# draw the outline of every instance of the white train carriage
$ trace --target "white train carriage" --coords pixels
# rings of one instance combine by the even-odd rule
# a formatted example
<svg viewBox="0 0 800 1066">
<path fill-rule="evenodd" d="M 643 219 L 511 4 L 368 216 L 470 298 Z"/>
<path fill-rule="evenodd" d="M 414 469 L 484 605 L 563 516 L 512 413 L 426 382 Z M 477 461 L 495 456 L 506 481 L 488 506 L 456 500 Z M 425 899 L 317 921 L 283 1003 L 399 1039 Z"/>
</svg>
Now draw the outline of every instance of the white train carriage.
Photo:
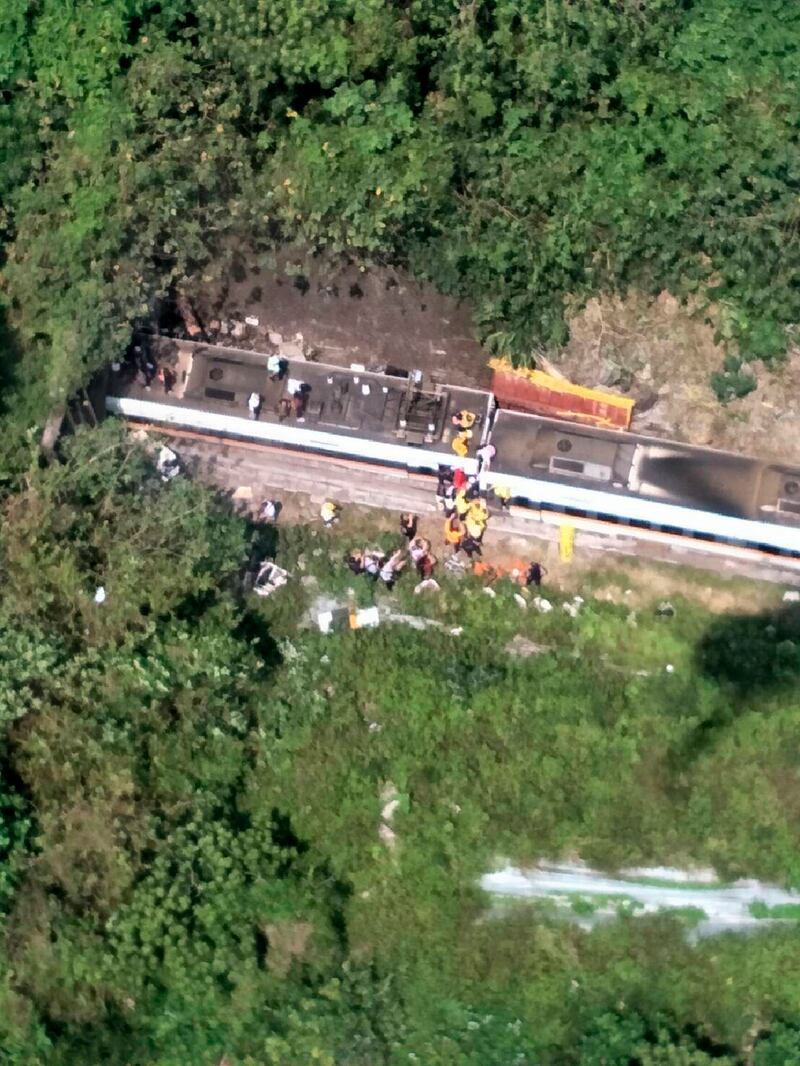
<svg viewBox="0 0 800 1066">
<path fill-rule="evenodd" d="M 109 377 L 106 410 L 136 421 L 180 427 L 225 438 L 260 441 L 274 446 L 431 473 L 441 465 L 462 466 L 469 473 L 477 472 L 476 450 L 489 440 L 497 450 L 490 468 L 481 475 L 485 488 L 502 482 L 510 489 L 520 513 L 557 523 L 568 520 L 581 527 L 648 539 L 668 540 L 719 554 L 757 553 L 797 565 L 800 558 L 800 469 L 723 452 L 504 410 L 496 411 L 491 393 L 440 384 L 426 390 L 414 375 L 402 377 L 299 361 L 285 363 L 279 376 L 269 374 L 266 355 L 182 342 L 182 368 L 172 393 L 145 388 L 124 370 Z M 466 456 L 456 457 L 451 446 L 457 431 L 452 419 L 460 410 L 470 410 L 476 416 Z M 249 417 L 248 399 L 254 393 L 262 400 L 258 419 Z M 302 403 L 293 401 L 302 385 Z"/>
<path fill-rule="evenodd" d="M 646 531 L 800 559 L 800 469 L 714 450 L 629 434 L 609 431 L 503 410 L 496 413 L 490 437 L 497 451 L 490 473 L 483 475 L 487 486 L 501 482 L 509 487 L 518 503 L 540 510 L 598 523 L 606 521 L 628 528 L 631 534 Z"/>
<path fill-rule="evenodd" d="M 182 342 L 185 359 L 173 389 L 167 394 L 156 384 L 148 389 L 125 367 L 109 377 L 105 400 L 107 411 L 138 421 L 182 427 L 230 438 L 257 441 L 287 448 L 430 472 L 442 465 L 459 461 L 470 474 L 477 470 L 475 453 L 488 429 L 493 397 L 481 390 L 441 385 L 425 388 L 419 376 L 376 373 L 302 361 L 284 361 L 279 375 L 269 374 L 266 355 Z M 452 420 L 463 409 L 475 415 L 464 457 L 456 458 L 451 445 L 459 431 Z M 257 418 L 251 417 L 247 401 L 255 394 L 261 399 Z"/>
</svg>

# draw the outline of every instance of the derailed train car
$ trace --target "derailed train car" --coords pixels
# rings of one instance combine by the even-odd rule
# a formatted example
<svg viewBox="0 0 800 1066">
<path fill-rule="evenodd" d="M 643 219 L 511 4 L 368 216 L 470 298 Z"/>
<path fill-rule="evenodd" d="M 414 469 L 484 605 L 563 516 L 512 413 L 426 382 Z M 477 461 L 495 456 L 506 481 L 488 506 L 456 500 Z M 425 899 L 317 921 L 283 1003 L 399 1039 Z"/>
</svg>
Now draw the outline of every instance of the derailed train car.
<svg viewBox="0 0 800 1066">
<path fill-rule="evenodd" d="M 647 437 L 592 428 L 556 420 L 501 410 L 496 413 L 490 434 L 498 452 L 487 481 L 506 483 L 518 499 L 542 511 L 626 527 L 633 536 L 645 531 L 733 547 L 749 548 L 768 554 L 800 558 L 800 468 L 768 463 L 754 458 Z"/>
<path fill-rule="evenodd" d="M 462 465 L 470 474 L 477 470 L 476 452 L 481 443 L 491 442 L 497 450 L 490 469 L 481 475 L 485 487 L 502 482 L 510 488 L 517 506 L 533 517 L 649 539 L 670 539 L 720 554 L 751 552 L 785 562 L 800 560 L 800 468 L 717 451 L 496 408 L 491 392 L 439 384 L 427 389 L 416 375 L 381 374 L 302 361 L 282 361 L 280 373 L 270 373 L 265 355 L 184 342 L 174 388 L 168 394 L 157 388 L 147 389 L 123 368 L 108 378 L 106 409 L 132 420 L 181 427 L 225 438 L 259 441 L 290 449 L 431 473 L 441 465 Z M 464 458 L 453 454 L 454 418 L 465 408 L 476 416 Z M 255 394 L 262 400 L 258 418 L 249 418 L 248 399 Z"/>
</svg>

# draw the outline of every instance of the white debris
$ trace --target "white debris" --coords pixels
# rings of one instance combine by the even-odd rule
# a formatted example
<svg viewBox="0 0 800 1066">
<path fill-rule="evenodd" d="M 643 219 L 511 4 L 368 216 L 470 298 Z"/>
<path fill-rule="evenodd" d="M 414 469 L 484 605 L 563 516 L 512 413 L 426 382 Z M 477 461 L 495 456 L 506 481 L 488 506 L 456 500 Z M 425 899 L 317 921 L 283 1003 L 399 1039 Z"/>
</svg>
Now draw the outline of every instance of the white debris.
<svg viewBox="0 0 800 1066">
<path fill-rule="evenodd" d="M 482 590 L 483 593 L 493 599 L 497 598 L 496 597 L 496 593 L 494 589 L 486 585 Z"/>
<path fill-rule="evenodd" d="M 260 323 L 258 316 L 245 316 L 245 324 L 252 327 L 257 328 Z"/>
<path fill-rule="evenodd" d="M 800 602 L 800 591 L 796 590 L 793 590 L 784 592 L 783 597 L 783 602 L 791 603 L 795 603 Z"/>
<path fill-rule="evenodd" d="M 395 849 L 397 842 L 396 834 L 392 827 L 393 818 L 400 802 L 400 795 L 392 781 L 387 781 L 382 790 L 380 798 L 382 805 L 378 833 L 381 840 L 388 848 Z"/>
<path fill-rule="evenodd" d="M 157 458 L 156 467 L 161 476 L 162 481 L 167 482 L 176 476 L 180 473 L 180 464 L 176 453 L 165 445 L 160 448 Z"/>
<path fill-rule="evenodd" d="M 106 592 L 104 586 L 99 586 L 96 590 L 94 596 L 94 602 L 99 605 L 104 603 L 106 599 Z"/>
<path fill-rule="evenodd" d="M 667 664 L 665 668 L 666 672 L 671 674 L 673 673 L 675 669 L 673 664 Z"/>
<path fill-rule="evenodd" d="M 382 822 L 379 826 L 378 832 L 380 840 L 389 848 L 393 850 L 396 846 L 397 841 L 396 834 L 391 827 Z"/>
<path fill-rule="evenodd" d="M 549 613 L 554 608 L 551 602 L 545 598 L 537 596 L 532 600 L 532 604 L 537 611 L 541 613 Z"/>
<path fill-rule="evenodd" d="M 241 322 L 234 322 L 231 327 L 230 334 L 236 339 L 241 339 L 245 333 L 245 325 Z"/>
<path fill-rule="evenodd" d="M 459 626 L 455 626 L 457 627 L 452 627 L 449 631 L 450 635 L 455 636 L 460 636 L 463 632 L 463 627 Z"/>
<path fill-rule="evenodd" d="M 528 604 L 526 600 L 522 595 L 518 594 L 514 594 L 514 600 L 518 605 L 522 609 L 527 610 Z"/>
<path fill-rule="evenodd" d="M 268 339 L 271 344 L 276 346 L 280 346 L 283 341 L 283 337 L 281 333 L 273 331 L 268 331 Z"/>
<path fill-rule="evenodd" d="M 253 585 L 253 592 L 262 597 L 267 597 L 286 584 L 290 575 L 286 570 L 279 567 L 267 559 L 261 565 Z"/>
<path fill-rule="evenodd" d="M 440 585 L 432 578 L 428 578 L 418 583 L 414 589 L 414 594 L 417 595 L 423 592 L 428 591 L 436 592 L 440 591 Z"/>
<path fill-rule="evenodd" d="M 563 609 L 572 619 L 576 618 L 579 610 L 578 606 L 570 602 L 566 602 L 561 605 Z"/>
</svg>

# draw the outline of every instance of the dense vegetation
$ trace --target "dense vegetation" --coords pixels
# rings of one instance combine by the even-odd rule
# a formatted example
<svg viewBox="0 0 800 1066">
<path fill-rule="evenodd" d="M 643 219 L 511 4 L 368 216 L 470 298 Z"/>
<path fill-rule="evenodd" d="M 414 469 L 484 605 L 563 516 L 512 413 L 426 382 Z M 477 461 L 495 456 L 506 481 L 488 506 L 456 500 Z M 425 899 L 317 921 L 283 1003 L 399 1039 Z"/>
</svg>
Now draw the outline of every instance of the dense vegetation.
<svg viewBox="0 0 800 1066">
<path fill-rule="evenodd" d="M 593 600 L 577 616 L 522 614 L 507 586 L 491 601 L 472 579 L 446 581 L 436 601 L 412 604 L 446 626 L 421 633 L 399 626 L 324 638 L 300 624 L 315 593 L 344 591 L 341 538 L 300 527 L 267 539 L 186 477 L 163 485 L 147 452 L 112 425 L 71 438 L 61 461 L 42 467 L 35 444 L 48 411 L 127 345 L 132 330 L 168 291 L 199 292 L 241 258 L 270 270 L 278 252 L 398 263 L 473 303 L 486 344 L 519 357 L 564 339 L 565 320 L 589 295 L 632 287 L 710 302 L 731 354 L 717 384 L 721 394 L 747 386 L 740 359 L 779 356 L 800 313 L 798 99 L 800 8 L 786 0 L 503 0 L 454 4 L 440 0 L 4 0 L 0 20 L 0 1060 L 10 1066 L 307 1066 L 510 1066 L 786 1066 L 800 1059 L 800 935 L 794 922 L 746 941 L 722 937 L 689 947 L 681 918 L 624 918 L 589 935 L 534 906 L 491 912 L 475 881 L 502 854 L 521 860 L 575 853 L 605 866 L 656 860 L 713 863 L 724 876 L 757 875 L 800 887 L 799 620 L 795 610 L 722 621 L 685 602 L 670 619 Z M 242 575 L 254 541 L 296 574 L 291 586 L 265 604 L 243 594 Z M 384 790 L 397 790 L 394 850 L 378 834 Z M 547 647 L 540 656 L 512 657 L 506 644 L 519 633 Z"/>
<path fill-rule="evenodd" d="M 778 355 L 785 346 L 784 327 L 800 319 L 797 96 L 800 67 L 800 11 L 791 0 L 505 0 L 456 4 L 439 0 L 394 4 L 379 0 L 103 0 L 5 0 L 0 28 L 0 225 L 5 245 L 2 286 L 9 329 L 3 336 L 5 377 L 15 368 L 23 392 L 9 400 L 22 432 L 42 417 L 50 401 L 121 350 L 133 318 L 149 313 L 154 295 L 173 286 L 200 289 L 240 251 L 267 265 L 278 246 L 401 263 L 475 303 L 480 331 L 493 347 L 521 355 L 564 338 L 565 314 L 593 293 L 635 287 L 716 301 L 721 334 L 738 342 L 717 388 L 740 389 L 739 357 Z"/>
<path fill-rule="evenodd" d="M 490 600 L 475 579 L 446 579 L 440 596 L 423 604 L 401 583 L 393 596 L 445 625 L 423 633 L 398 625 L 325 637 L 301 625 L 313 596 L 345 589 L 341 535 L 301 526 L 264 539 L 209 492 L 184 477 L 163 485 L 147 453 L 113 424 L 71 439 L 65 463 L 31 471 L 25 488 L 5 500 L 0 531 L 0 699 L 2 791 L 0 845 L 0 1058 L 11 1066 L 246 1064 L 374 1066 L 414 1062 L 495 1066 L 571 1063 L 589 1066 L 741 1064 L 785 1066 L 800 1050 L 800 936 L 794 924 L 749 940 L 722 937 L 689 947 L 679 918 L 622 919 L 589 935 L 526 906 L 490 918 L 474 881 L 503 853 L 521 860 L 574 851 L 608 865 L 664 858 L 714 862 L 725 875 L 757 874 L 800 885 L 797 761 L 800 622 L 795 613 L 720 621 L 683 601 L 672 619 L 591 598 L 579 615 L 522 613 L 502 582 Z M 252 551 L 273 550 L 297 577 L 267 602 L 242 593 L 242 574 Z M 389 783 L 398 793 L 394 850 L 378 838 L 382 794 Z M 504 649 L 521 632 L 550 650 L 520 659 Z"/>
</svg>

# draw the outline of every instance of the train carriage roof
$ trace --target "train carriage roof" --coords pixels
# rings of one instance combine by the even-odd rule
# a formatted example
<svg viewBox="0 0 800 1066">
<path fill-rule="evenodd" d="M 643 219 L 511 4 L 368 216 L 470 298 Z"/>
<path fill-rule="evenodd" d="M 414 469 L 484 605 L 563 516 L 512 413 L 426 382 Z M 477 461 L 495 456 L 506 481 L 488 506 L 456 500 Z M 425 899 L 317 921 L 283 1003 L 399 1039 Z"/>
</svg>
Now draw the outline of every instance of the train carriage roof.
<svg viewBox="0 0 800 1066">
<path fill-rule="evenodd" d="M 771 464 L 755 458 L 628 433 L 609 431 L 501 409 L 496 416 L 491 440 L 498 450 L 492 468 L 494 472 L 557 481 L 580 487 L 640 496 L 680 506 L 740 518 L 793 524 L 800 521 L 800 468 Z"/>
<path fill-rule="evenodd" d="M 456 430 L 451 423 L 452 416 L 461 409 L 472 410 L 477 418 L 467 454 L 474 456 L 490 411 L 490 394 L 480 390 L 425 382 L 407 373 L 381 373 L 343 368 L 305 360 L 284 360 L 286 369 L 280 380 L 272 381 L 267 369 L 267 354 L 183 341 L 166 343 L 177 344 L 179 380 L 169 395 L 155 383 L 148 391 L 124 368 L 110 379 L 107 394 L 248 418 L 248 397 L 254 392 L 262 397 L 261 422 L 280 422 L 279 403 L 290 397 L 293 385 L 302 384 L 306 395 L 303 426 L 340 435 L 449 451 Z M 286 420 L 293 425 L 297 420 L 290 414 Z"/>
</svg>

